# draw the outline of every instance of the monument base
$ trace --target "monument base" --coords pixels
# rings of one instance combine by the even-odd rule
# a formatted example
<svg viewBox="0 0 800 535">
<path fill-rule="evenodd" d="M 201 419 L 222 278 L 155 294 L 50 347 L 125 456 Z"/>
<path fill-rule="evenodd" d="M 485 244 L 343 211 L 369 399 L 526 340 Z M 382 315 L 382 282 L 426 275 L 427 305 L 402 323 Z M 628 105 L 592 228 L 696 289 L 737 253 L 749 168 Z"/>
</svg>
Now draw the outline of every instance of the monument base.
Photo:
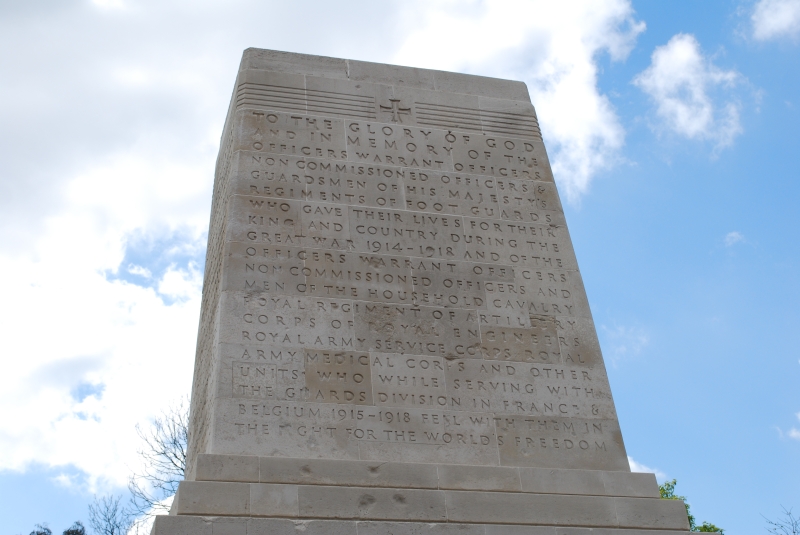
<svg viewBox="0 0 800 535">
<path fill-rule="evenodd" d="M 216 517 L 182 516 L 157 516 L 151 535 L 417 535 L 689 535 L 689 530 L 653 530 L 632 528 L 591 528 L 566 526 L 438 523 L 340 520 L 294 520 L 274 518 Z"/>
<path fill-rule="evenodd" d="M 590 309 L 534 108 L 523 82 L 250 48 L 244 53 L 222 137 L 216 171 L 191 409 L 186 471 L 169 516 L 156 519 L 153 535 L 369 535 L 650 535 L 689 532 L 684 503 L 660 498 L 654 475 L 631 473 Z"/>
<path fill-rule="evenodd" d="M 553 535 L 636 533 L 657 530 L 660 534 L 686 532 L 689 528 L 683 501 L 661 500 L 654 475 L 630 472 L 512 467 L 283 458 L 203 454 L 199 455 L 195 481 L 182 481 L 168 517 L 157 517 L 152 535 L 283 535 L 320 530 L 330 533 L 441 535 L 512 535 L 518 533 L 547 533 Z"/>
</svg>

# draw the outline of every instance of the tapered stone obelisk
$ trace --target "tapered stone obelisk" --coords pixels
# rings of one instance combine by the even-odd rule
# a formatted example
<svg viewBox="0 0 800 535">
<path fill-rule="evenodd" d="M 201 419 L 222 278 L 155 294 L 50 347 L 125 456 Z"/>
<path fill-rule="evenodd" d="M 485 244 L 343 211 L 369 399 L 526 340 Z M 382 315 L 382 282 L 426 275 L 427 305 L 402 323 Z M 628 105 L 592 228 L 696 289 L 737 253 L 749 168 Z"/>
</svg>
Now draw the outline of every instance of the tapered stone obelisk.
<svg viewBox="0 0 800 535">
<path fill-rule="evenodd" d="M 154 534 L 243 535 L 330 533 L 374 535 L 565 533 L 569 535 L 689 531 L 682 502 L 661 500 L 653 474 L 631 474 L 596 333 L 536 115 L 524 83 L 469 75 L 248 48 L 244 53 L 224 129 L 216 170 L 190 418 L 188 470 L 169 515 L 155 520 Z"/>
</svg>

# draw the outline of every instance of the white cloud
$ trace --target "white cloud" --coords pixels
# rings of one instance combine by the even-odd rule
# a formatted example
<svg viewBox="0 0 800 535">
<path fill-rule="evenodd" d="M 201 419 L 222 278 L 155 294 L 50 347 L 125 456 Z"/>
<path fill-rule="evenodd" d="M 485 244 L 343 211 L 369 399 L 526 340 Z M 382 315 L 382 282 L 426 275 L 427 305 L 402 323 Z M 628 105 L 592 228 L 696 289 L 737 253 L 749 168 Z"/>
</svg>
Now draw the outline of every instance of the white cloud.
<svg viewBox="0 0 800 535">
<path fill-rule="evenodd" d="M 405 4 L 349 2 L 218 2 L 98 0 L 92 3 L 57 3 L 44 12 L 32 3 L 0 3 L 0 231 L 4 237 L 0 246 L 0 334 L 5 342 L 4 386 L 0 394 L 0 469 L 24 470 L 35 462 L 50 467 L 73 467 L 96 488 L 122 484 L 137 465 L 135 423 L 144 422 L 190 389 L 200 302 L 200 275 L 215 158 L 241 50 L 253 46 L 386 62 L 392 61 L 526 79 L 538 109 L 558 177 L 570 197 L 577 200 L 598 170 L 613 163 L 625 135 L 609 100 L 597 89 L 597 54 L 623 60 L 645 25 L 635 20 L 629 1 L 619 0 L 577 4 L 542 2 L 496 2 L 461 4 Z M 408 34 L 407 18 L 415 18 L 420 29 Z M 77 486 L 87 482 L 67 478 Z"/>
<path fill-rule="evenodd" d="M 627 456 L 630 468 L 632 472 L 651 473 L 655 474 L 656 478 L 659 482 L 663 482 L 666 478 L 666 474 L 662 471 L 656 468 L 652 468 L 645 465 L 636 461 L 631 456 Z"/>
<path fill-rule="evenodd" d="M 122 0 L 91 0 L 97 6 L 104 9 L 122 9 L 126 6 Z"/>
<path fill-rule="evenodd" d="M 731 88 L 742 78 L 735 70 L 723 70 L 715 66 L 708 57 L 703 56 L 698 42 L 694 36 L 686 34 L 677 34 L 665 45 L 656 48 L 651 57 L 651 65 L 634 79 L 634 84 L 648 94 L 655 103 L 657 115 L 668 129 L 684 137 L 695 140 L 709 140 L 715 143 L 717 149 L 731 145 L 736 137 L 743 132 L 739 119 L 740 105 L 732 99 L 716 104 L 712 94 L 718 90 Z"/>
<path fill-rule="evenodd" d="M 800 429 L 793 427 L 791 427 L 788 431 L 784 432 L 785 431 L 776 425 L 776 430 L 778 431 L 778 435 L 782 440 L 786 436 L 796 440 L 800 440 Z M 795 415 L 799 421 L 800 419 L 800 411 Z"/>
<path fill-rule="evenodd" d="M 724 242 L 727 247 L 730 247 L 736 244 L 736 243 L 743 242 L 745 239 L 744 235 L 737 231 L 733 231 L 726 234 L 724 238 Z"/>
<path fill-rule="evenodd" d="M 169 267 L 158 284 L 158 293 L 166 296 L 174 300 L 180 299 L 185 300 L 190 299 L 200 294 L 202 290 L 203 274 L 194 263 L 189 263 L 188 268 L 186 270 L 177 268 L 173 265 Z"/>
<path fill-rule="evenodd" d="M 129 467 L 136 467 L 134 423 L 142 421 L 189 388 L 199 304 L 198 294 L 168 306 L 154 290 L 119 281 L 109 281 L 102 274 L 82 269 L 60 269 L 58 277 L 53 277 L 54 262 L 15 263 L 4 261 L 0 269 L 14 281 L 24 280 L 26 284 L 1 283 L 0 288 L 11 305 L 2 307 L 0 318 L 7 332 L 15 334 L 12 353 L 21 357 L 8 362 L 6 375 L 13 379 L 1 393 L 0 448 L 3 452 L 0 468 L 20 470 L 33 461 L 56 466 L 72 465 L 89 475 L 92 486 L 98 477 L 117 484 L 124 483 Z M 77 384 L 101 382 L 105 385 L 102 394 L 76 399 L 71 392 Z"/>
<path fill-rule="evenodd" d="M 62 487 L 67 488 L 73 488 L 77 485 L 75 481 L 76 477 L 74 474 L 61 473 L 52 478 L 53 482 Z"/>
<path fill-rule="evenodd" d="M 408 4 L 406 18 L 419 29 L 411 32 L 395 56 L 395 60 L 402 64 L 520 79 L 526 82 L 541 123 L 556 179 L 569 200 L 576 201 L 586 192 L 592 179 L 599 171 L 613 165 L 624 142 L 624 131 L 610 101 L 598 88 L 598 56 L 605 51 L 615 61 L 625 59 L 646 25 L 635 19 L 633 10 L 628 0 L 607 0 L 591 2 L 560 2 L 516 0 L 492 0 L 463 3 L 427 0 Z"/>
<path fill-rule="evenodd" d="M 649 335 L 645 330 L 639 327 L 631 326 L 616 325 L 609 327 L 605 325 L 601 325 L 601 331 L 607 355 L 606 355 L 613 365 L 617 365 L 621 360 L 639 355 L 644 348 L 648 345 L 650 340 Z"/>
<path fill-rule="evenodd" d="M 156 516 L 168 514 L 164 511 L 168 511 L 171 506 L 174 499 L 174 494 L 156 503 L 162 508 L 151 508 L 149 512 L 134 519 L 133 523 L 127 535 L 148 535 L 151 533 L 153 524 Z"/>
<path fill-rule="evenodd" d="M 148 279 L 152 277 L 152 272 L 148 269 L 144 267 L 133 264 L 129 264 L 128 268 L 128 272 L 133 275 L 137 275 L 142 277 Z"/>
<path fill-rule="evenodd" d="M 800 440 L 800 429 L 794 428 L 793 426 L 787 433 L 789 437 L 798 440 Z M 800 420 L 800 412 L 796 413 L 796 417 Z"/>
<path fill-rule="evenodd" d="M 310 8 L 302 2 L 273 4 L 142 0 L 134 4 L 111 0 L 93 3 L 58 3 L 44 11 L 30 4 L 0 4 L 0 188 L 0 293 L 0 333 L 5 341 L 4 386 L 0 395 L 0 469 L 23 470 L 34 464 L 60 468 L 58 483 L 106 490 L 123 483 L 138 465 L 136 423 L 143 423 L 190 390 L 200 302 L 201 268 L 216 153 L 241 51 L 252 46 L 386 61 L 388 45 L 379 44 L 393 18 L 391 6 L 366 9 L 350 2 L 314 5 L 314 18 L 297 16 Z M 301 21 L 297 25 L 272 23 L 266 32 L 263 21 Z M 363 40 L 377 43 L 364 52 Z"/>
<path fill-rule="evenodd" d="M 787 37 L 795 39 L 800 35 L 800 0 L 759 0 L 754 7 L 751 17 L 754 39 L 762 41 Z"/>
<path fill-rule="evenodd" d="M 114 77 L 121 85 L 128 86 L 146 86 L 152 84 L 153 80 L 144 69 L 128 68 L 122 68 L 113 73 Z"/>
</svg>

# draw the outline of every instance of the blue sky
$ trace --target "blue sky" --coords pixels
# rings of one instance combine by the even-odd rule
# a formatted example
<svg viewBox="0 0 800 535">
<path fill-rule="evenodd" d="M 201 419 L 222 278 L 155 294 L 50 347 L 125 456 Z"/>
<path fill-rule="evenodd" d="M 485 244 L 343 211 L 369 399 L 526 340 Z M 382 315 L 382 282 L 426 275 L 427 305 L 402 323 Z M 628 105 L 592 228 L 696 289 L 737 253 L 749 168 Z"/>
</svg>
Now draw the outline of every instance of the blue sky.
<svg viewBox="0 0 800 535">
<path fill-rule="evenodd" d="M 729 535 L 757 533 L 786 506 L 800 510 L 800 261 L 800 0 L 669 2 L 606 0 L 583 3 L 518 1 L 297 2 L 79 1 L 4 2 L 0 7 L 0 256 L 0 328 L 5 344 L 4 387 L 0 393 L 0 513 L 7 534 L 26 534 L 42 521 L 59 533 L 75 520 L 87 521 L 87 505 L 94 493 L 123 492 L 128 474 L 137 467 L 135 423 L 144 423 L 190 390 L 212 177 L 219 137 L 241 51 L 251 46 L 466 72 L 525 80 L 538 111 L 601 341 L 626 445 L 634 467 L 678 480 L 677 492 L 688 496 L 696 517 L 724 527 Z"/>
</svg>

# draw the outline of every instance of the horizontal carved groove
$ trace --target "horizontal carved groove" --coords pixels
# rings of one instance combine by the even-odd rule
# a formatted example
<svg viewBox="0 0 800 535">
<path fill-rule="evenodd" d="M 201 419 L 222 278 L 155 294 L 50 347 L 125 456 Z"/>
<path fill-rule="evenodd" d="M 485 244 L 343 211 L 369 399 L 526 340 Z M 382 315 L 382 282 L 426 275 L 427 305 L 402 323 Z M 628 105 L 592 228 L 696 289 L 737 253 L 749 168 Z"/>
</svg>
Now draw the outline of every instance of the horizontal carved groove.
<svg viewBox="0 0 800 535">
<path fill-rule="evenodd" d="M 508 112 L 487 110 L 481 110 L 480 112 L 482 116 L 487 117 L 491 117 L 511 119 L 516 119 L 530 121 L 535 123 L 537 120 L 534 115 L 530 115 L 512 112 Z"/>
<path fill-rule="evenodd" d="M 472 124 L 479 127 L 481 125 L 481 121 L 479 119 L 475 119 L 464 117 L 451 116 L 443 115 L 436 115 L 418 112 L 418 117 L 430 121 L 441 121 L 466 124 Z"/>
<path fill-rule="evenodd" d="M 532 137 L 536 139 L 541 139 L 541 134 L 536 116 L 514 113 L 472 109 L 455 106 L 415 103 L 417 107 L 417 114 L 419 122 L 426 125 L 448 127 L 462 127 L 483 130 L 516 136 Z"/>
<path fill-rule="evenodd" d="M 279 93 L 294 94 L 304 97 L 305 93 L 305 89 L 301 88 L 296 88 L 253 83 L 249 82 L 246 82 L 239 85 L 239 90 L 245 89 L 255 91 L 263 91 Z"/>
<path fill-rule="evenodd" d="M 273 99 L 299 103 L 304 106 L 306 101 L 304 90 L 292 88 L 284 88 L 259 84 L 244 83 L 239 86 L 237 93 L 237 101 L 243 98 L 250 97 Z"/>
<path fill-rule="evenodd" d="M 362 112 L 360 113 L 346 110 L 338 111 L 332 108 L 323 108 L 321 109 L 309 107 L 309 112 L 324 113 L 336 116 L 357 118 L 370 119 L 375 119 L 376 117 L 374 113 Z"/>
<path fill-rule="evenodd" d="M 358 108 L 351 106 L 344 105 L 335 103 L 321 103 L 317 102 L 309 101 L 308 105 L 309 109 L 314 108 L 326 110 L 330 109 L 331 110 L 347 111 L 357 113 L 373 113 L 374 115 L 374 110 L 367 108 Z"/>
<path fill-rule="evenodd" d="M 253 105 L 288 111 L 303 111 L 309 113 L 329 114 L 337 116 L 371 119 L 376 118 L 374 97 L 357 95 L 319 90 L 310 90 L 245 82 L 237 87 L 236 106 Z M 541 134 L 536 117 L 514 113 L 480 110 L 455 106 L 428 104 L 416 102 L 418 124 L 429 126 L 448 128 L 463 128 L 537 139 L 541 141 Z"/>
<path fill-rule="evenodd" d="M 282 98 L 277 98 L 268 96 L 248 95 L 243 95 L 237 99 L 237 106 L 246 101 L 250 101 L 266 103 L 275 103 L 290 107 L 290 109 L 294 109 L 305 110 L 306 106 L 305 102 L 301 101 Z"/>
<path fill-rule="evenodd" d="M 502 134 L 514 137 L 529 138 L 535 140 L 541 141 L 541 135 L 535 133 L 527 132 L 514 131 L 499 129 L 484 129 L 484 132 L 494 134 Z"/>
<path fill-rule="evenodd" d="M 309 111 L 317 111 L 321 113 L 330 113 L 335 115 L 371 119 L 375 119 L 375 113 L 374 98 L 367 96 L 354 95 L 315 90 L 308 90 L 308 105 Z"/>
<path fill-rule="evenodd" d="M 293 99 L 270 95 L 248 94 L 244 94 L 237 97 L 237 102 L 244 100 L 272 101 L 277 102 L 297 105 L 305 109 L 305 100 Z"/>
<path fill-rule="evenodd" d="M 451 116 L 435 114 L 429 114 L 421 112 L 418 112 L 418 117 L 424 120 L 431 121 L 440 121 L 474 125 L 480 128 L 481 122 L 479 119 L 475 119 L 463 117 Z"/>
<path fill-rule="evenodd" d="M 416 105 L 421 108 L 425 108 L 430 110 L 443 111 L 448 111 L 457 112 L 478 114 L 479 110 L 471 108 L 467 108 L 458 106 L 435 104 L 424 103 L 420 102 L 415 102 Z"/>
<path fill-rule="evenodd" d="M 507 127 L 520 129 L 527 130 L 539 130 L 538 126 L 537 124 L 523 123 L 519 123 L 503 121 L 489 120 L 482 120 L 483 124 L 490 126 Z"/>
<path fill-rule="evenodd" d="M 495 121 L 483 121 L 483 124 L 488 127 L 506 128 L 522 130 L 529 131 L 539 131 L 538 126 L 523 124 L 504 123 Z"/>
<path fill-rule="evenodd" d="M 246 106 L 258 106 L 263 108 L 272 109 L 279 111 L 292 111 L 305 113 L 305 106 L 289 105 L 280 104 L 269 100 L 248 99 L 244 99 L 237 102 L 237 107 Z"/>
<path fill-rule="evenodd" d="M 360 107 L 343 103 L 318 101 L 310 100 L 309 99 L 308 106 L 313 106 L 319 108 L 326 108 L 344 110 L 348 110 L 352 111 L 369 113 L 369 112 L 373 111 L 373 107 Z"/>
<path fill-rule="evenodd" d="M 481 124 L 481 119 L 476 110 L 472 110 L 461 108 L 446 106 L 434 106 L 417 104 L 417 115 L 421 122 L 426 122 L 432 124 L 457 125 L 465 125 L 474 127 L 480 130 Z"/>
<path fill-rule="evenodd" d="M 375 119 L 374 101 L 373 97 L 317 90 L 307 90 L 299 88 L 290 88 L 265 84 L 243 83 L 238 87 L 236 98 L 237 107 L 250 104 L 269 107 L 279 110 L 283 110 L 311 112 L 341 116 L 371 119 Z"/>
<path fill-rule="evenodd" d="M 427 126 L 437 126 L 447 128 L 464 128 L 481 131 L 480 125 L 474 125 L 453 121 L 441 121 L 427 120 L 420 118 L 418 120 L 419 124 Z"/>
<path fill-rule="evenodd" d="M 334 110 L 346 112 L 351 112 L 361 114 L 368 114 L 373 113 L 374 115 L 374 110 L 356 108 L 340 105 L 335 105 L 323 103 L 323 104 L 313 102 L 309 102 L 308 106 L 310 110 L 311 108 L 326 110 Z"/>
<path fill-rule="evenodd" d="M 423 117 L 428 120 L 447 120 L 457 122 L 462 122 L 469 123 L 480 124 L 480 118 L 466 117 L 456 116 L 452 115 L 438 114 L 433 114 L 422 111 L 417 112 L 418 117 Z"/>
<path fill-rule="evenodd" d="M 538 123 L 532 122 L 527 122 L 507 120 L 500 120 L 485 118 L 481 121 L 485 124 L 490 125 L 505 126 L 526 129 L 534 130 L 538 130 Z"/>
<path fill-rule="evenodd" d="M 340 100 L 346 100 L 371 106 L 375 103 L 373 97 L 367 96 L 355 95 L 325 91 L 308 89 L 307 92 L 309 98 L 316 97 L 321 99 L 326 98 Z"/>
<path fill-rule="evenodd" d="M 308 107 L 314 106 L 316 108 L 329 108 L 335 110 L 344 110 L 357 111 L 367 113 L 374 113 L 375 108 L 371 106 L 356 106 L 356 105 L 339 102 L 330 102 L 308 99 Z"/>
<path fill-rule="evenodd" d="M 248 105 L 255 105 L 280 110 L 305 112 L 306 108 L 306 101 L 304 89 L 298 88 L 290 88 L 279 86 L 274 86 L 265 84 L 243 83 L 237 88 L 236 103 L 237 107 Z"/>
<path fill-rule="evenodd" d="M 480 120 L 479 114 L 475 112 L 467 112 L 452 110 L 448 110 L 432 109 L 422 106 L 418 106 L 419 112 L 429 115 L 435 115 L 447 117 L 460 117 L 469 119 L 474 120 Z"/>
<path fill-rule="evenodd" d="M 374 109 L 374 105 L 372 103 L 364 104 L 360 102 L 340 99 L 316 98 L 313 96 L 309 96 L 308 101 L 310 103 L 316 103 L 319 105 L 329 105 L 346 108 L 359 109 L 365 110 Z"/>
<path fill-rule="evenodd" d="M 484 127 L 484 131 L 488 133 L 492 133 L 503 134 L 508 135 L 514 137 L 522 137 L 529 138 L 540 141 L 542 140 L 541 134 L 537 131 L 523 131 L 499 128 Z"/>
<path fill-rule="evenodd" d="M 522 135 L 541 140 L 541 133 L 538 122 L 535 116 L 526 115 L 503 112 L 494 112 L 481 110 L 482 120 L 485 130 L 512 135 Z"/>
</svg>

